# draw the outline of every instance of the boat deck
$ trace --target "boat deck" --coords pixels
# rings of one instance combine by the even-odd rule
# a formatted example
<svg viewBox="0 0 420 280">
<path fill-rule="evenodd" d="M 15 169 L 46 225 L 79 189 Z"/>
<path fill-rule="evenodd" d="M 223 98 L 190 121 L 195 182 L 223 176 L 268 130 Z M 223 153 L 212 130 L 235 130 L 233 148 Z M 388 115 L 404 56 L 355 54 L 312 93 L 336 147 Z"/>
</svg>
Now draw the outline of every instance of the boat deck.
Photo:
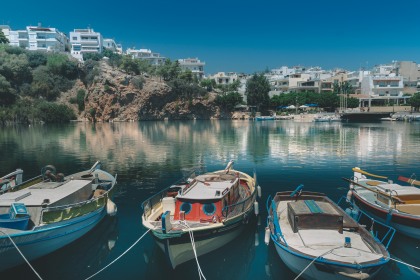
<svg viewBox="0 0 420 280">
<path fill-rule="evenodd" d="M 344 230 L 342 234 L 338 230 L 318 229 L 308 229 L 300 230 L 295 233 L 290 225 L 287 213 L 287 203 L 290 201 L 281 201 L 278 203 L 277 212 L 282 232 L 287 243 L 290 247 L 304 254 L 316 257 L 321 256 L 325 259 L 341 262 L 350 263 L 361 263 L 375 261 L 383 257 L 383 255 L 377 253 L 368 246 L 364 241 L 358 232 Z M 345 237 L 351 237 L 351 248 L 344 248 Z"/>
<path fill-rule="evenodd" d="M 42 182 L 25 189 L 14 192 L 6 193 L 0 196 L 0 207 L 9 207 L 13 202 L 23 203 L 27 206 L 40 206 L 45 200 L 49 200 L 49 205 L 54 206 L 73 203 L 86 200 L 92 192 L 91 181 L 85 180 L 69 180 L 62 182 Z"/>
</svg>

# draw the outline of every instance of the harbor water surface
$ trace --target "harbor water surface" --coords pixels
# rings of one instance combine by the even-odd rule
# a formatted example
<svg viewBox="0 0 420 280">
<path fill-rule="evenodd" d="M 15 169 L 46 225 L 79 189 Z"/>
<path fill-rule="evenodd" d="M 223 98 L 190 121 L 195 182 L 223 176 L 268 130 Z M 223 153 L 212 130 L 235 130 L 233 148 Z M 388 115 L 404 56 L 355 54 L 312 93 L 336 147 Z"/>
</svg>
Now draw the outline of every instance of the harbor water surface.
<svg viewBox="0 0 420 280">
<path fill-rule="evenodd" d="M 4 175 L 18 168 L 24 169 L 24 179 L 38 175 L 43 166 L 53 164 L 60 173 L 68 174 L 89 168 L 99 159 L 103 164 L 103 168 L 113 174 L 118 174 L 118 189 L 114 201 L 118 207 L 117 217 L 108 217 L 92 231 L 82 238 L 58 251 L 31 263 L 43 279 L 85 279 L 98 271 L 123 253 L 146 231 L 141 225 L 142 201 L 179 179 L 190 170 L 197 169 L 210 171 L 223 169 L 229 160 L 234 159 L 236 169 L 252 174 L 255 168 L 263 194 L 259 202 L 260 215 L 250 221 L 242 235 L 224 247 L 198 258 L 202 270 L 207 279 L 292 279 L 296 276 L 282 262 L 271 243 L 268 247 L 264 243 L 264 232 L 267 214 L 265 206 L 267 197 L 278 191 L 292 190 L 300 184 L 304 184 L 304 190 L 324 192 L 335 201 L 348 192 L 348 185 L 340 178 L 353 176 L 351 168 L 357 166 L 372 173 L 388 176 L 395 180 L 400 175 L 409 177 L 414 173 L 420 174 L 420 122 L 406 123 L 311 123 L 288 121 L 176 121 L 156 122 L 104 123 L 74 123 L 63 125 L 41 125 L 2 127 L 0 131 L 0 175 Z M 197 264 L 194 260 L 181 265 L 174 270 L 167 264 L 164 256 L 149 233 L 120 259 L 93 279 L 198 279 Z M 392 257 L 420 267 L 420 242 L 397 234 L 390 248 Z M 391 260 L 378 275 L 376 279 L 420 279 L 420 271 Z M 1 273 L 1 279 L 36 279 L 35 275 L 26 264 Z"/>
</svg>

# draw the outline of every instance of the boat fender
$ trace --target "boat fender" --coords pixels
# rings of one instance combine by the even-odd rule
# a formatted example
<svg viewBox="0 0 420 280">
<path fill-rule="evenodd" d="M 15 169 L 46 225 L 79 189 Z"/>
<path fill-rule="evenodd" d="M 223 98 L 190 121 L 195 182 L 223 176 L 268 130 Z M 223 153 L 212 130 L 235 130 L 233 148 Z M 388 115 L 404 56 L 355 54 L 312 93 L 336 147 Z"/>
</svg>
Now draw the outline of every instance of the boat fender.
<svg viewBox="0 0 420 280">
<path fill-rule="evenodd" d="M 345 210 L 346 214 L 349 214 L 347 215 L 352 216 L 351 213 L 352 215 L 352 209 L 350 208 L 346 208 Z"/>
<path fill-rule="evenodd" d="M 353 208 L 351 211 L 351 217 L 355 220 L 357 221 L 359 216 L 359 212 L 357 208 Z"/>
<path fill-rule="evenodd" d="M 108 198 L 106 208 L 107 206 L 107 214 L 111 216 L 115 216 L 117 212 L 117 207 L 115 203 L 113 202 Z"/>
<path fill-rule="evenodd" d="M 352 197 L 353 191 L 353 185 L 350 185 L 350 188 L 348 192 L 347 191 L 346 199 L 349 203 L 350 202 Z"/>
<path fill-rule="evenodd" d="M 258 216 L 259 212 L 259 206 L 257 201 L 254 201 L 254 211 L 256 216 Z"/>
<path fill-rule="evenodd" d="M 392 219 L 392 215 L 393 209 L 390 209 L 388 213 L 387 212 L 386 220 L 386 224 L 389 225 Z"/>
<path fill-rule="evenodd" d="M 271 228 L 267 227 L 266 226 L 265 231 L 264 241 L 266 245 L 269 245 L 270 237 L 270 232 L 271 234 L 270 229 Z"/>
<path fill-rule="evenodd" d="M 258 184 L 257 189 L 257 193 L 259 198 L 261 198 L 262 194 L 262 190 L 260 186 Z"/>
<path fill-rule="evenodd" d="M 258 230 L 255 234 L 255 242 L 254 240 L 255 247 L 259 246 L 259 237 Z"/>
</svg>

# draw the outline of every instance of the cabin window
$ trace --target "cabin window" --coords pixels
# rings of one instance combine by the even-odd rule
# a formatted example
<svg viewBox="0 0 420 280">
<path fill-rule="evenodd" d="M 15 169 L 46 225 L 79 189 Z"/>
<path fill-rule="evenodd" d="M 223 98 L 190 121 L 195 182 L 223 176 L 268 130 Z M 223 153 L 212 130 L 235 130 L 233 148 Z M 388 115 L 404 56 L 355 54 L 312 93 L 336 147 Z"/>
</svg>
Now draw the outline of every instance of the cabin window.
<svg viewBox="0 0 420 280">
<path fill-rule="evenodd" d="M 180 211 L 184 211 L 186 213 L 184 214 L 189 214 L 192 209 L 192 205 L 190 203 L 186 202 L 182 203 L 180 207 Z"/>
<path fill-rule="evenodd" d="M 203 212 L 208 216 L 210 216 L 214 214 L 216 210 L 216 207 L 214 203 L 210 203 L 208 204 L 204 204 L 202 207 Z"/>
</svg>

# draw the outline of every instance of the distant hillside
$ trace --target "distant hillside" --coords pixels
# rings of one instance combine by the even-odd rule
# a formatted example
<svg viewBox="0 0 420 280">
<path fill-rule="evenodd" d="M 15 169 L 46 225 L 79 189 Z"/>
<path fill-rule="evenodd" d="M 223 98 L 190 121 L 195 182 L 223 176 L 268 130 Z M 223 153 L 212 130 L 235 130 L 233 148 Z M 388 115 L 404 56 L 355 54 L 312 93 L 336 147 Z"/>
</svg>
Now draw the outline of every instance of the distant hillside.
<svg viewBox="0 0 420 280">
<path fill-rule="evenodd" d="M 0 123 L 28 123 L 41 121 L 48 122 L 65 122 L 71 120 L 96 121 L 160 120 L 167 119 L 204 119 L 230 117 L 230 113 L 222 115 L 216 101 L 216 93 L 207 90 L 200 85 L 191 72 L 181 72 L 178 63 L 169 61 L 159 68 L 152 67 L 143 61 L 134 60 L 129 57 L 107 53 L 107 58 L 100 55 L 88 57 L 85 63 L 80 63 L 67 54 L 26 51 L 22 49 L 5 45 L 0 45 L 0 108 Z"/>
</svg>

